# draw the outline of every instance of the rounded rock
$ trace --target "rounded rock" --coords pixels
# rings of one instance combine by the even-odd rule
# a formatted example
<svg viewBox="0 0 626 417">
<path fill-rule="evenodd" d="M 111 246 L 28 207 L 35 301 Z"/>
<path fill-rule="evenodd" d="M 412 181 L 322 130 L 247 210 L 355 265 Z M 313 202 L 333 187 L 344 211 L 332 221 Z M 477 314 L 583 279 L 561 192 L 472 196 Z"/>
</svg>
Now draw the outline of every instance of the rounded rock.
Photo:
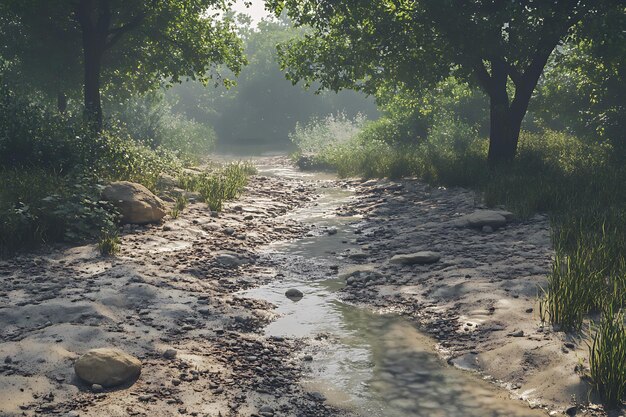
<svg viewBox="0 0 626 417">
<path fill-rule="evenodd" d="M 102 348 L 98 349 L 92 349 L 80 357 L 75 363 L 74 368 L 77 376 L 82 380 L 92 385 L 99 385 L 103 387 L 112 387 L 132 380 L 140 375 L 141 371 L 141 363 L 137 358 L 118 349 L 112 348 Z"/>
<path fill-rule="evenodd" d="M 298 301 L 298 300 L 302 299 L 304 294 L 299 290 L 294 288 L 293 288 L 286 290 L 285 295 L 286 297 L 294 301 Z"/>
</svg>

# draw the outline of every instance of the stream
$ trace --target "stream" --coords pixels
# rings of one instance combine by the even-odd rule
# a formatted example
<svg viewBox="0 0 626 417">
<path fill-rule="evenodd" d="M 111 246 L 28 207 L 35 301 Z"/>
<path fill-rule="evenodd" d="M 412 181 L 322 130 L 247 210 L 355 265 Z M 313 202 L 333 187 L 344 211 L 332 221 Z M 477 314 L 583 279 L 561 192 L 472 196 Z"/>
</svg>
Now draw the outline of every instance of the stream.
<svg viewBox="0 0 626 417">
<path fill-rule="evenodd" d="M 260 165 L 259 174 L 298 178 L 319 183 L 320 198 L 315 205 L 291 212 L 287 216 L 318 227 L 320 232 L 296 241 L 274 243 L 265 248 L 262 255 L 271 258 L 277 266 L 278 279 L 267 285 L 241 292 L 243 296 L 266 300 L 276 305 L 279 317 L 265 328 L 266 336 L 308 338 L 310 342 L 309 370 L 302 383 L 309 391 L 322 393 L 328 403 L 353 415 L 370 417 L 461 416 L 483 417 L 488 416 L 545 416 L 541 410 L 532 410 L 524 403 L 510 398 L 509 393 L 484 380 L 478 374 L 449 366 L 437 353 L 434 341 L 406 319 L 397 314 L 379 314 L 368 309 L 342 302 L 337 292 L 346 284 L 341 277 L 355 267 L 345 258 L 346 251 L 358 249 L 354 233 L 360 218 L 337 216 L 336 209 L 356 198 L 352 190 L 337 187 L 331 175 L 304 173 L 288 168 Z M 301 300 L 293 301 L 285 297 L 285 290 L 295 288 L 305 293 Z M 327 228 L 337 229 L 335 234 L 326 233 Z M 358 265 L 359 269 L 374 265 Z"/>
</svg>

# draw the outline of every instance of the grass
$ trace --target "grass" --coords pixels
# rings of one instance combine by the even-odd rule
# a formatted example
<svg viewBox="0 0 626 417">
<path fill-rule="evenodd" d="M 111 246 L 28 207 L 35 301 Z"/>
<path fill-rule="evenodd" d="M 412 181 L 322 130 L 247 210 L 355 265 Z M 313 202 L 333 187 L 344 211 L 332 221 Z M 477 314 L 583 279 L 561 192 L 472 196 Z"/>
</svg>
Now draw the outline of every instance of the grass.
<svg viewBox="0 0 626 417">
<path fill-rule="evenodd" d="M 98 241 L 97 246 L 99 251 L 102 256 L 113 256 L 119 253 L 120 249 L 121 241 L 117 231 L 117 229 L 111 229 L 107 230 L 103 230 Z"/>
<path fill-rule="evenodd" d="M 626 180 L 626 170 L 621 158 L 609 146 L 585 142 L 568 134 L 551 131 L 539 133 L 522 132 L 517 160 L 505 167 L 489 169 L 486 163 L 487 140 L 478 138 L 467 126 L 451 121 L 446 125 L 432 127 L 428 138 L 419 144 L 407 145 L 389 144 L 371 135 L 377 129 L 367 129 L 347 142 L 328 145 L 314 156 L 317 164 L 335 167 L 340 176 L 383 177 L 416 177 L 435 185 L 471 187 L 479 192 L 487 206 L 503 205 L 523 219 L 539 212 L 549 213 L 551 222 L 555 259 L 540 301 L 540 317 L 562 331 L 579 331 L 589 317 L 600 317 L 590 347 L 590 375 L 594 387 L 610 405 L 616 405 L 626 394 L 626 342 L 626 338 L 621 310 L 626 303 Z"/>
<path fill-rule="evenodd" d="M 195 175 L 189 174 L 184 174 L 179 178 L 179 182 L 183 188 L 192 191 L 198 192 L 203 200 L 209 207 L 213 211 L 218 212 L 222 210 L 224 202 L 238 197 L 243 190 L 248 181 L 248 177 L 255 172 L 255 168 L 251 164 L 245 163 L 232 163 L 214 171 Z"/>
<path fill-rule="evenodd" d="M 589 359 L 590 367 L 589 376 L 595 389 L 599 392 L 606 404 L 611 407 L 618 406 L 626 390 L 626 331 L 623 313 L 612 303 L 608 303 L 604 310 L 600 324 L 589 345 Z"/>
<path fill-rule="evenodd" d="M 188 202 L 189 202 L 187 197 L 183 195 L 178 195 L 176 199 L 174 206 L 171 210 L 170 212 L 170 216 L 174 219 L 178 218 L 179 215 L 184 209 L 188 204 Z"/>
</svg>

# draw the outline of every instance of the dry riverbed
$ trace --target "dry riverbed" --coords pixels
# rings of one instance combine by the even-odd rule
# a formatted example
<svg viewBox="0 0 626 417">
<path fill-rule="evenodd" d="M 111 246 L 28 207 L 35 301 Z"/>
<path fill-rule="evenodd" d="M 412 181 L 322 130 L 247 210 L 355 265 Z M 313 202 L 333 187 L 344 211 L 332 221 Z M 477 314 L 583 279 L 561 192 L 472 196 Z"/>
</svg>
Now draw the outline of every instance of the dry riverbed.
<svg viewBox="0 0 626 417">
<path fill-rule="evenodd" d="M 122 238 L 122 252 L 115 258 L 100 258 L 93 245 L 55 249 L 0 262 L 0 416 L 60 415 L 65 416 L 335 416 L 352 414 L 301 381 L 310 371 L 311 353 L 316 351 L 317 338 L 292 338 L 268 335 L 263 328 L 277 317 L 271 303 L 245 295 L 242 291 L 284 279 L 283 270 L 295 269 L 300 275 L 304 270 L 287 255 L 267 256 L 266 250 L 272 243 L 318 236 L 341 240 L 349 246 L 333 245 L 327 250 L 334 259 L 333 264 L 311 269 L 311 279 L 331 275 L 348 281 L 336 296 L 349 303 L 362 304 L 375 310 L 396 312 L 416 323 L 435 338 L 440 354 L 452 364 L 480 372 L 536 408 L 573 412 L 571 396 L 585 403 L 588 390 L 574 369 L 585 355 L 585 343 L 541 326 L 537 312 L 538 286 L 544 283 L 552 259 L 548 219 L 539 215 L 525 221 L 510 219 L 501 227 L 478 229 L 470 227 L 459 219 L 481 207 L 473 193 L 463 190 L 432 189 L 416 181 L 322 181 L 289 174 L 286 158 L 264 158 L 260 175 L 254 176 L 239 200 L 228 203 L 217 217 L 203 204 L 195 201 L 177 217 L 158 225 L 127 228 Z M 88 349 L 114 346 L 138 357 L 142 363 L 141 377 L 131 384 L 99 393 L 76 378 L 72 365 Z M 300 222 L 293 212 L 319 203 L 319 187 L 351 188 L 356 196 L 333 214 L 352 217 L 349 238 L 330 227 Z M 432 251 L 441 258 L 430 264 L 408 264 L 389 262 L 394 255 Z M 598 407 L 576 409 L 577 415 L 603 415 Z"/>
</svg>

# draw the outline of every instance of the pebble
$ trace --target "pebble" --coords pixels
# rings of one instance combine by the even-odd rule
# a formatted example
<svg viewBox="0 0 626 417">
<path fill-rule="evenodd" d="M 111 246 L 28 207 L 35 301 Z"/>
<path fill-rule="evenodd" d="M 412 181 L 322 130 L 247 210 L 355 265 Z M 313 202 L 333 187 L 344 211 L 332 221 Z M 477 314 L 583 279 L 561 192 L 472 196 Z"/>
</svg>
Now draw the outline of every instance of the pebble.
<svg viewBox="0 0 626 417">
<path fill-rule="evenodd" d="M 166 350 L 165 350 L 163 354 L 163 357 L 166 359 L 172 359 L 176 358 L 177 354 L 177 351 L 174 349 L 170 348 Z"/>
</svg>

